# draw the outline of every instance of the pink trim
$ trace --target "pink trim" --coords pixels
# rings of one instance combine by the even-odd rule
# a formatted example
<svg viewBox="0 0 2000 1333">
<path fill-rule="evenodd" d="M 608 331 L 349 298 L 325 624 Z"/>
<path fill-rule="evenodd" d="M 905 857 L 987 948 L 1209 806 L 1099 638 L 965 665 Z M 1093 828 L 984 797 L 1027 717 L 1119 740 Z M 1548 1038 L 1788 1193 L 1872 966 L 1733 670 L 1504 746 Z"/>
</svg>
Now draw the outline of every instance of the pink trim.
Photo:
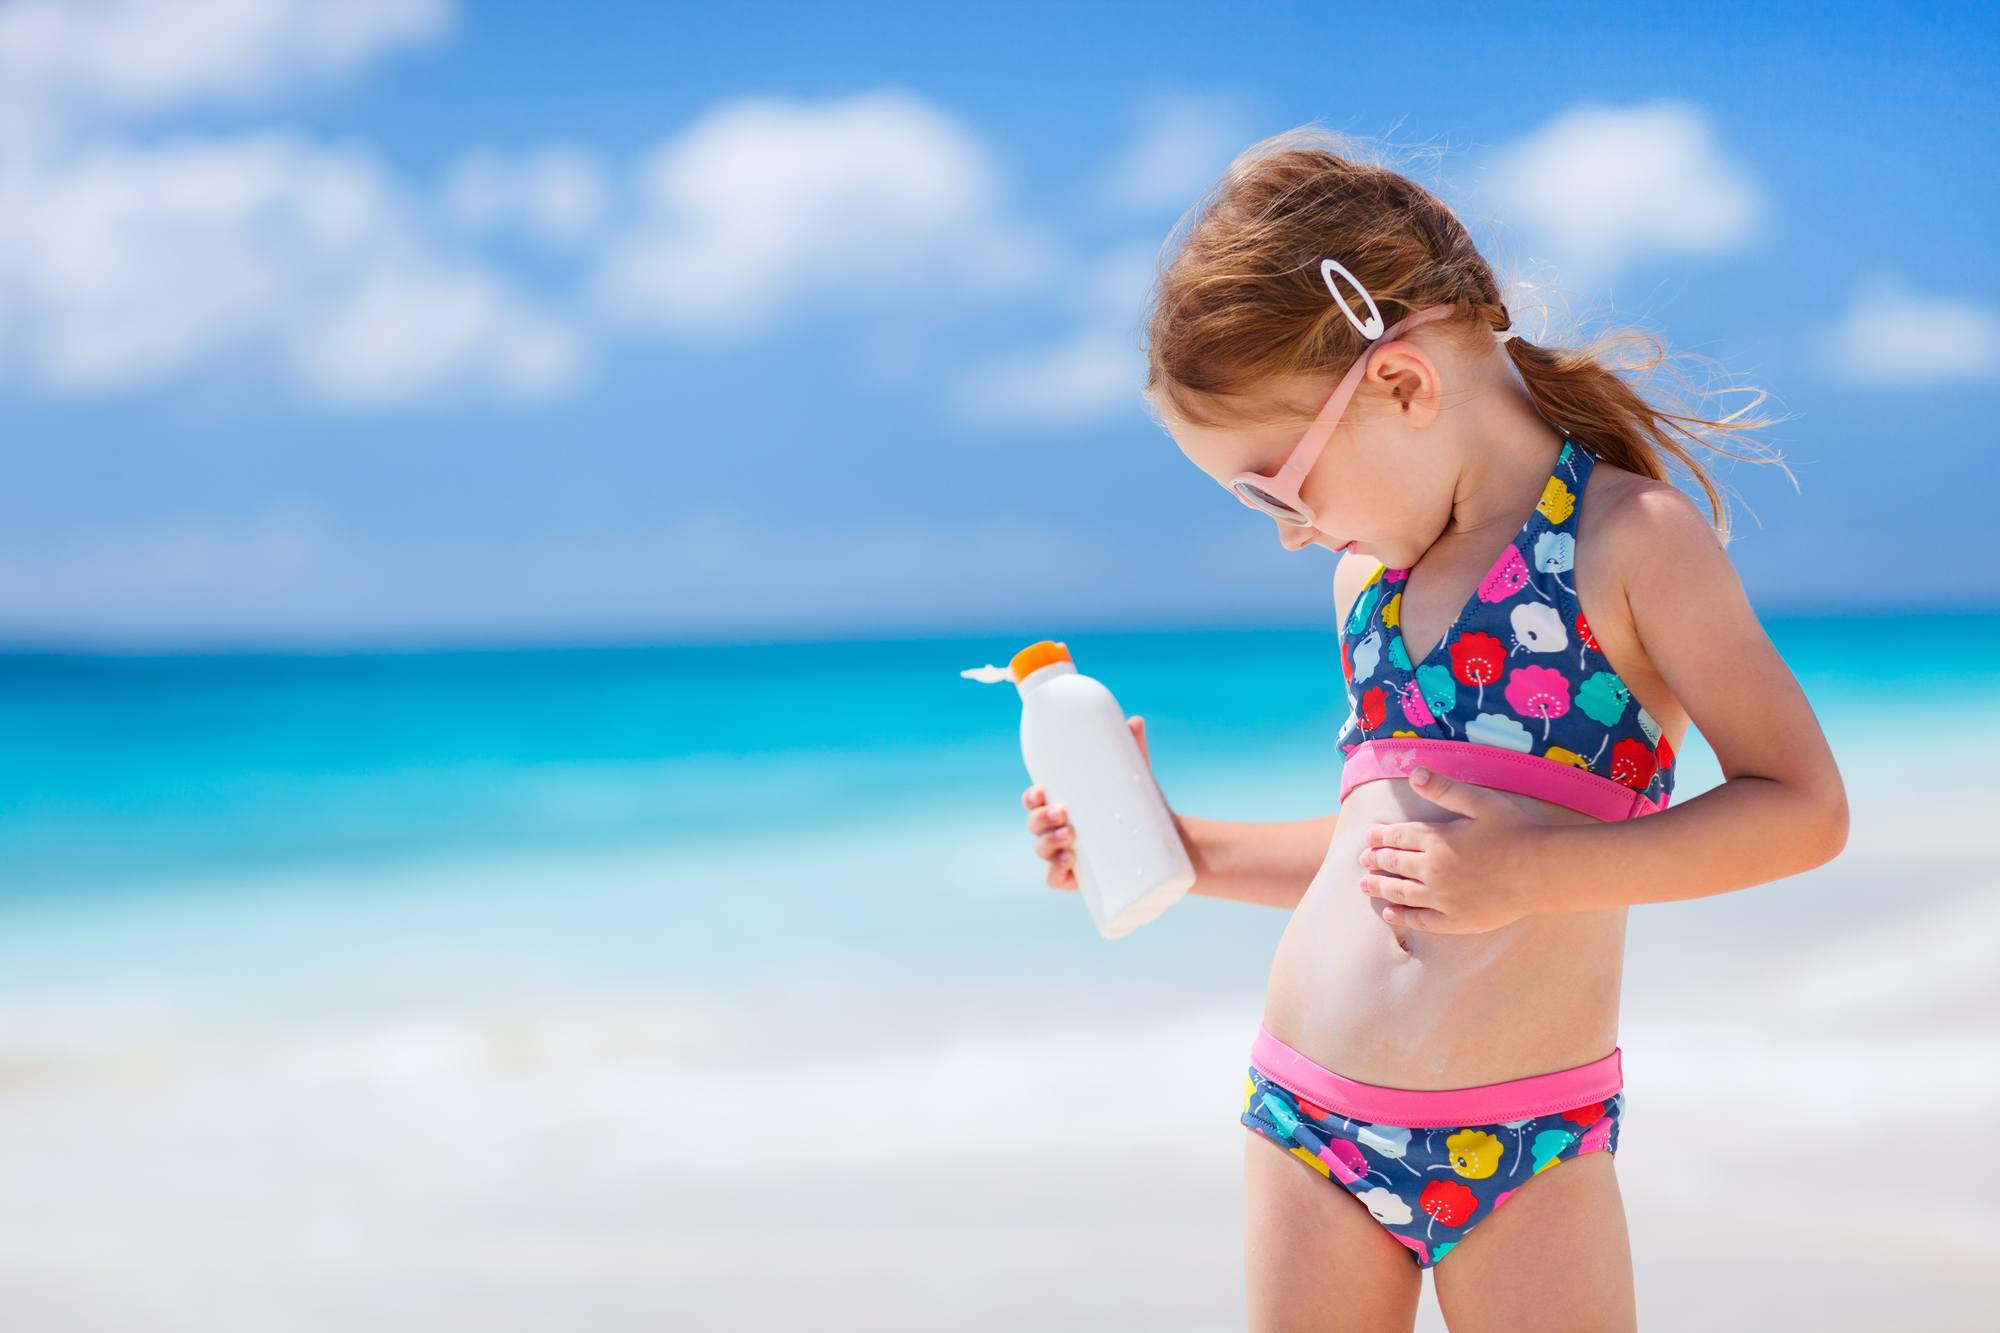
<svg viewBox="0 0 2000 1333">
<path fill-rule="evenodd" d="M 1405 777 L 1419 763 L 1453 778 L 1551 801 L 1608 822 L 1656 813 L 1666 807 L 1613 779 L 1555 760 L 1471 741 L 1422 738 L 1381 738 L 1364 741 L 1346 755 L 1339 796 L 1343 802 L 1354 787 L 1371 780 Z"/>
<path fill-rule="evenodd" d="M 1271 1080 L 1285 1086 L 1296 1095 L 1348 1118 L 1409 1128 L 1454 1128 L 1522 1119 L 1572 1109 L 1608 1099 L 1623 1088 L 1621 1047 L 1593 1062 L 1558 1071 L 1472 1087 L 1438 1090 L 1419 1090 L 1392 1088 L 1349 1079 L 1321 1066 L 1271 1034 L 1260 1022 L 1250 1061 Z"/>
</svg>

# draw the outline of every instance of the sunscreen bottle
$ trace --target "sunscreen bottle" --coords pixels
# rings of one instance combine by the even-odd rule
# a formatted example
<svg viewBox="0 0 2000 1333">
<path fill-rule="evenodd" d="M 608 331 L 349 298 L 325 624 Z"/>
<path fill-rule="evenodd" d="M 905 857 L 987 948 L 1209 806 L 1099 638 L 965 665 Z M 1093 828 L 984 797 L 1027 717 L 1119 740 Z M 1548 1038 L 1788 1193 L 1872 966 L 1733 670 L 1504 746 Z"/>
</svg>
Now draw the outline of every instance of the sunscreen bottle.
<svg viewBox="0 0 2000 1333">
<path fill-rule="evenodd" d="M 1077 671 L 1065 644 L 1044 640 L 1020 650 L 1005 669 L 989 665 L 960 672 L 963 677 L 988 683 L 1013 680 L 1022 699 L 1021 742 L 1023 757 L 1033 782 L 1068 812 L 1077 885 L 1100 935 L 1115 940 L 1157 917 L 1192 888 L 1196 876 L 1168 806 L 1114 696 L 1101 682 Z"/>
</svg>

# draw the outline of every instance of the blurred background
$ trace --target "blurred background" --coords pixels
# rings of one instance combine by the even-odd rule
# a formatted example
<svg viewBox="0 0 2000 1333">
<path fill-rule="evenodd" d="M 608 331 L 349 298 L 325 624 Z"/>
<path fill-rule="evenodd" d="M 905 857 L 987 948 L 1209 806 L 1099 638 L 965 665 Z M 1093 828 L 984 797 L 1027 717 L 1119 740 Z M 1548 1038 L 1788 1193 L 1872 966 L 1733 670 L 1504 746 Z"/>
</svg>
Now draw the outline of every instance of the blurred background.
<svg viewBox="0 0 2000 1333">
<path fill-rule="evenodd" d="M 1308 122 L 1380 139 L 1467 218 L 1543 342 L 1633 324 L 1775 396 L 1781 470 L 1715 459 L 1737 526 L 1730 554 L 1842 760 L 1854 818 L 1845 855 L 1810 874 L 1715 899 L 1634 908 L 1621 1037 L 1631 1106 L 1619 1161 L 1647 1327 L 1992 1328 L 2000 1298 L 2000 1169 L 1980 1145 L 2000 1107 L 1994 748 L 2000 739 L 2000 575 L 1989 538 L 2000 344 L 1995 20 L 1976 7 L 1862 15 L 1802 6 L 1439 8 L 1384 16 L 1328 5 L 562 6 L 434 0 L 8 0 L 0 5 L 0 1325 L 24 1330 L 1241 1328 L 1240 1088 L 1282 913 L 1193 897 L 1124 941 L 1100 940 L 1077 896 L 1047 889 L 1025 828 L 1015 695 L 956 675 L 1050 636 L 1146 719 L 1156 773 L 1179 811 L 1256 822 L 1320 817 L 1337 805 L 1341 682 L 1327 553 L 1285 554 L 1269 521 L 1222 496 L 1144 415 L 1140 316 L 1162 242 L 1236 152 Z M 1691 734 L 1676 799 L 1722 780 Z"/>
</svg>

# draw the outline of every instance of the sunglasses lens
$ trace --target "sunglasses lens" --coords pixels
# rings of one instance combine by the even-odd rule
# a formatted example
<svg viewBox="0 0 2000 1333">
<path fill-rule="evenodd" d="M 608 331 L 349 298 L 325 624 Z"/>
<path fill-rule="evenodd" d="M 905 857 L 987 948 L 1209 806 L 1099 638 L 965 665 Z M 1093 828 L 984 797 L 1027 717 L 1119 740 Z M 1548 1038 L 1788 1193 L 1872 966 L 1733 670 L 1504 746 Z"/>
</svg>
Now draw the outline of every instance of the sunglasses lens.
<svg viewBox="0 0 2000 1333">
<path fill-rule="evenodd" d="M 1271 515 L 1294 522 L 1304 522 L 1304 515 L 1290 505 L 1248 482 L 1237 485 L 1237 492 L 1249 503 Z"/>
</svg>

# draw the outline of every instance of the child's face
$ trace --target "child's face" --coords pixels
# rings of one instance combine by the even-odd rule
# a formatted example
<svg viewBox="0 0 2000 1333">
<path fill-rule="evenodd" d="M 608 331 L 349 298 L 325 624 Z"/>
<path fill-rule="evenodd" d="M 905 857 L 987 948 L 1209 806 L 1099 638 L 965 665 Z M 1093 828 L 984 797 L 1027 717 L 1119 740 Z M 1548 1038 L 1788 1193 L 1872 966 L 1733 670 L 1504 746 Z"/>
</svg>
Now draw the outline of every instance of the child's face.
<svg viewBox="0 0 2000 1333">
<path fill-rule="evenodd" d="M 1418 498 L 1430 491 L 1428 469 L 1412 467 L 1411 460 L 1427 451 L 1412 448 L 1411 436 L 1419 432 L 1404 412 L 1385 413 L 1365 393 L 1356 397 L 1304 482 L 1300 492 L 1316 517 L 1309 528 L 1272 518 L 1280 544 L 1292 552 L 1314 544 L 1337 552 L 1352 549 L 1395 567 L 1412 534 L 1425 528 Z M 1331 377 L 1302 376 L 1276 385 L 1257 416 L 1286 418 L 1277 424 L 1203 428 L 1160 410 L 1160 420 L 1185 456 L 1226 491 L 1230 480 L 1241 472 L 1272 473 L 1285 461 L 1336 381 Z"/>
</svg>

